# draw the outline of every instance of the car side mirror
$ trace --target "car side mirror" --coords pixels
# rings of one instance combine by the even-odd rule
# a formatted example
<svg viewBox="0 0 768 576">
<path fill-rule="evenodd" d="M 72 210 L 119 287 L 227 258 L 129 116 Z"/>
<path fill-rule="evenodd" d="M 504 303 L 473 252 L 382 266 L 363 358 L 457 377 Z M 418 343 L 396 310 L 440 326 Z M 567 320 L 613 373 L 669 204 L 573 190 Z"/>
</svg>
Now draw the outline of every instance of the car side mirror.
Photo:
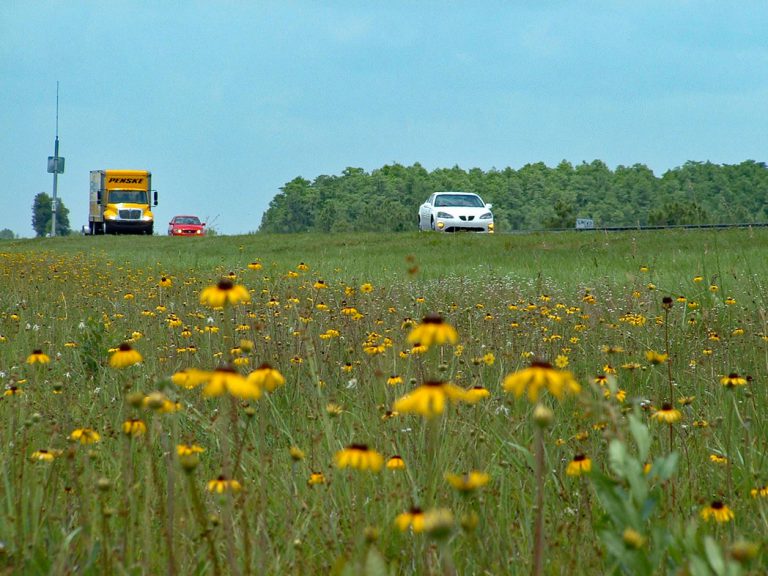
<svg viewBox="0 0 768 576">
<path fill-rule="evenodd" d="M 202 226 L 205 227 L 206 225 L 206 223 L 202 223 Z"/>
<path fill-rule="evenodd" d="M 485 207 L 489 210 L 493 208 L 491 207 L 494 206 L 490 203 L 486 203 Z"/>
<path fill-rule="evenodd" d="M 157 191 L 153 191 L 154 193 L 154 206 L 157 206 L 158 204 L 158 195 Z"/>
</svg>

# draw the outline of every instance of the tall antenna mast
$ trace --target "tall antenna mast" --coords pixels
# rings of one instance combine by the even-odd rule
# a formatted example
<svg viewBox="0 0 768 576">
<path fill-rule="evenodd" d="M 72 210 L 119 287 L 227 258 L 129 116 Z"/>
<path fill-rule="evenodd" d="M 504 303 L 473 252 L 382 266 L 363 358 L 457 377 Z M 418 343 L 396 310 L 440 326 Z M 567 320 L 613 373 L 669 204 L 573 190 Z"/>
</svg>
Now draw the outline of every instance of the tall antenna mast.
<svg viewBox="0 0 768 576">
<path fill-rule="evenodd" d="M 57 80 L 56 97 L 56 129 L 55 138 L 54 157 L 48 157 L 48 172 L 53 174 L 52 214 L 51 225 L 52 223 L 51 236 L 56 237 L 57 196 L 57 178 L 59 173 L 63 173 L 65 160 L 63 157 L 59 157 L 59 141 L 58 130 L 59 108 L 59 83 Z"/>
</svg>

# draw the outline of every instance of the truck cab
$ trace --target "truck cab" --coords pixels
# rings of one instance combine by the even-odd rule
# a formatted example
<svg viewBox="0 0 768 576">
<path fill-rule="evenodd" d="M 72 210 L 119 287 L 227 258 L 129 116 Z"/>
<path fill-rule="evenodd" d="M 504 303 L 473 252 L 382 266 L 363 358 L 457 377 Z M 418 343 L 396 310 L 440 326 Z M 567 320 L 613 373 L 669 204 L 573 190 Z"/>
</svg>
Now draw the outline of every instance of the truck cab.
<svg viewBox="0 0 768 576">
<path fill-rule="evenodd" d="M 154 234 L 154 216 L 150 208 L 157 205 L 157 192 L 151 189 L 151 175 L 150 171 L 134 170 L 96 170 L 90 172 L 90 197 L 89 230 L 90 234 Z"/>
</svg>

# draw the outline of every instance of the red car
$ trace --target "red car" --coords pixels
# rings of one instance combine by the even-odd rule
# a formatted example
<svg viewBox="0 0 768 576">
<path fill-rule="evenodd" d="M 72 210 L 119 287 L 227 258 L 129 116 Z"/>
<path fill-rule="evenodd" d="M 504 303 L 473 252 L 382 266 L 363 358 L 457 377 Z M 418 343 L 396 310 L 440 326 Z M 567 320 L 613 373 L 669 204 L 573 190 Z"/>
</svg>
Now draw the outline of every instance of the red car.
<svg viewBox="0 0 768 576">
<path fill-rule="evenodd" d="M 205 236 L 205 231 L 204 229 L 206 224 L 201 222 L 199 218 L 195 216 L 184 215 L 180 215 L 170 219 L 168 231 L 168 235 L 173 236 Z"/>
</svg>

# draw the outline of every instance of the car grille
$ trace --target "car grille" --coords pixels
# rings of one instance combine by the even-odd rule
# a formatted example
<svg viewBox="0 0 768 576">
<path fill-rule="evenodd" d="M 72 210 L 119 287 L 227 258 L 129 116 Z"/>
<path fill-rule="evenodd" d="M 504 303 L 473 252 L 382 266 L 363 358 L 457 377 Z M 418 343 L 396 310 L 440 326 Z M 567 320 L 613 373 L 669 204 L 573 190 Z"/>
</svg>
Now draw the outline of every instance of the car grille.
<svg viewBox="0 0 768 576">
<path fill-rule="evenodd" d="M 459 218 L 463 221 L 470 221 L 474 220 L 474 216 L 472 215 L 468 216 L 459 216 Z"/>
<path fill-rule="evenodd" d="M 120 209 L 118 213 L 119 218 L 123 220 L 140 220 L 142 211 L 139 209 Z"/>
</svg>

